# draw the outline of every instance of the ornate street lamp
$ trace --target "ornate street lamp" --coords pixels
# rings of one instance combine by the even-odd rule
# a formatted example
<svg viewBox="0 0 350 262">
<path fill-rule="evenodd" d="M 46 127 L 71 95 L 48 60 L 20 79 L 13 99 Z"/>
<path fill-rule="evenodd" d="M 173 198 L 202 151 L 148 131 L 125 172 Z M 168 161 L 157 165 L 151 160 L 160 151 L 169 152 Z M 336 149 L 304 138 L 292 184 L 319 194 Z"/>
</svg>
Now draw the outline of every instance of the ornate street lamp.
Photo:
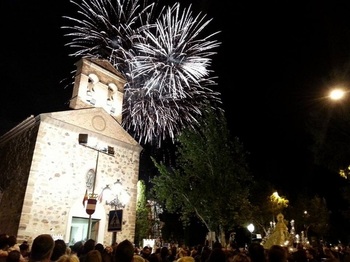
<svg viewBox="0 0 350 262">
<path fill-rule="evenodd" d="M 117 235 L 117 231 L 121 231 L 121 227 L 123 223 L 122 218 L 123 213 L 123 209 L 128 203 L 130 199 L 130 195 L 128 193 L 123 187 L 121 182 L 118 178 L 117 181 L 111 185 L 107 185 L 103 190 L 103 194 L 105 194 L 106 201 L 106 205 L 110 206 L 115 209 L 109 212 L 109 218 L 108 231 L 113 232 L 112 239 L 112 245 L 116 242 Z"/>
</svg>

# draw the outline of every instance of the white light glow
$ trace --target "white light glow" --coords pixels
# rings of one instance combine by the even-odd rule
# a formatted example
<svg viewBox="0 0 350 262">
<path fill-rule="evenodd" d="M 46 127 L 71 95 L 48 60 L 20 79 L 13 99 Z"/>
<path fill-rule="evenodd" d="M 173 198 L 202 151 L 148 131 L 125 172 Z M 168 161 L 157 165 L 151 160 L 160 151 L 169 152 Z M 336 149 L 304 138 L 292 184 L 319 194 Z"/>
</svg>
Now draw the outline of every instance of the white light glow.
<svg viewBox="0 0 350 262">
<path fill-rule="evenodd" d="M 338 100 L 342 99 L 345 95 L 345 91 L 343 89 L 337 88 L 338 89 L 333 89 L 330 93 L 329 97 L 333 100 Z"/>
<path fill-rule="evenodd" d="M 255 230 L 255 226 L 253 224 L 249 224 L 247 227 L 248 231 L 251 233 Z"/>
</svg>

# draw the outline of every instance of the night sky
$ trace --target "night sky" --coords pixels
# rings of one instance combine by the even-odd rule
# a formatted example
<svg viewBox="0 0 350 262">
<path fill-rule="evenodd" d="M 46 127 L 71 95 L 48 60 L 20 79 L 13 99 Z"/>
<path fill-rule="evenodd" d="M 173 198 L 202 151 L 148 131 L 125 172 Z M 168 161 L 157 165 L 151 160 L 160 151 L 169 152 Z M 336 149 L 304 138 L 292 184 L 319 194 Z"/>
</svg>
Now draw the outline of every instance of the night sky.
<svg viewBox="0 0 350 262">
<path fill-rule="evenodd" d="M 212 32 L 221 31 L 217 38 L 222 43 L 213 59 L 213 69 L 218 77 L 218 88 L 222 93 L 223 105 L 232 135 L 239 136 L 249 152 L 254 176 L 268 178 L 281 185 L 282 190 L 289 188 L 294 191 L 301 185 L 318 176 L 310 163 L 312 158 L 307 148 L 309 141 L 305 128 L 309 111 L 322 106 L 327 86 L 335 77 L 346 76 L 350 59 L 350 1 L 267 1 L 197 0 L 192 2 L 194 15 L 201 11 L 213 20 L 207 30 Z M 68 0 L 51 1 L 1 0 L 1 40 L 2 44 L 0 61 L 2 81 L 0 111 L 0 135 L 29 116 L 47 112 L 69 110 L 68 101 L 72 92 L 72 86 L 65 88 L 69 82 L 76 59 L 68 57 L 69 49 L 63 45 L 66 43 L 61 26 L 65 25 L 64 15 L 72 16 L 72 6 Z M 188 6 L 189 1 L 183 1 L 183 6 Z"/>
</svg>

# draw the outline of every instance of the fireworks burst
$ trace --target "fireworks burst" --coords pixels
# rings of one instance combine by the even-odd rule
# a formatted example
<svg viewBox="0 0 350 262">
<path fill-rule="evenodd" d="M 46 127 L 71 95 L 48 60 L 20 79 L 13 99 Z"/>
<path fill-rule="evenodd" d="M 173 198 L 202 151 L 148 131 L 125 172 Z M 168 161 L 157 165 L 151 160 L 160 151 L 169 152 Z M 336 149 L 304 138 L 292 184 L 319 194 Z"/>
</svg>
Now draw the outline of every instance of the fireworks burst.
<svg viewBox="0 0 350 262">
<path fill-rule="evenodd" d="M 123 117 L 122 125 L 127 130 L 141 143 L 157 143 L 159 147 L 162 141 L 169 137 L 174 141 L 175 136 L 185 127 L 194 127 L 202 113 L 208 104 L 217 108 L 221 105 L 220 93 L 213 91 L 212 87 L 216 85 L 215 77 L 209 77 L 212 72 L 208 68 L 211 64 L 211 56 L 215 54 L 212 50 L 218 47 L 220 43 L 215 40 L 211 40 L 217 32 L 203 38 L 199 37 L 211 20 L 207 20 L 205 15 L 192 16 L 191 6 L 182 10 L 179 3 L 161 9 L 160 14 L 155 16 L 155 3 L 141 5 L 139 0 L 95 0 L 85 1 L 71 0 L 78 8 L 78 18 L 66 17 L 72 25 L 62 27 L 70 31 L 65 35 L 72 39 L 67 45 L 77 50 L 70 55 L 77 57 L 91 57 L 105 59 L 111 62 L 113 66 L 123 74 L 127 82 L 124 88 Z"/>
</svg>

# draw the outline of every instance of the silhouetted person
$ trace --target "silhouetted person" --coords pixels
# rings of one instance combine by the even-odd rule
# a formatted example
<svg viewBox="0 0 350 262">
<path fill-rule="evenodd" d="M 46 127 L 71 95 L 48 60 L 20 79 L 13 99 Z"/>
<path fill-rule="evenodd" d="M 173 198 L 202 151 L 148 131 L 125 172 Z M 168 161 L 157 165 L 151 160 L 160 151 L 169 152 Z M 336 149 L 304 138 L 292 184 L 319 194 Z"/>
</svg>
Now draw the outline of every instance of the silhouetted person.
<svg viewBox="0 0 350 262">
<path fill-rule="evenodd" d="M 96 250 L 92 250 L 88 252 L 86 257 L 85 258 L 85 262 L 102 262 L 102 256 L 100 252 L 101 251 Z"/>
<path fill-rule="evenodd" d="M 47 234 L 42 234 L 37 236 L 34 240 L 32 244 L 29 260 L 31 262 L 49 262 L 55 245 L 55 243 L 51 235 Z"/>
<path fill-rule="evenodd" d="M 248 248 L 248 254 L 252 262 L 266 262 L 266 256 L 264 247 L 259 243 L 253 242 Z"/>
<path fill-rule="evenodd" d="M 146 262 L 146 260 L 139 255 L 135 254 L 133 258 L 133 262 Z"/>
<path fill-rule="evenodd" d="M 287 262 L 288 254 L 285 248 L 279 245 L 272 245 L 268 250 L 267 254 L 267 258 L 268 262 Z"/>
<path fill-rule="evenodd" d="M 88 239 L 83 245 L 82 252 L 79 257 L 80 262 L 85 262 L 85 258 L 86 258 L 88 252 L 92 250 L 94 250 L 96 242 L 92 239 Z"/>
<path fill-rule="evenodd" d="M 8 249 L 8 253 L 9 252 L 13 250 L 21 251 L 20 250 L 19 245 L 17 243 L 17 237 L 13 235 L 10 235 L 7 240 L 8 247 L 7 251 Z"/>
<path fill-rule="evenodd" d="M 206 261 L 210 255 L 211 251 L 212 250 L 208 247 L 210 246 L 205 245 L 202 250 L 200 257 L 200 261 L 202 262 L 206 262 Z"/>
<path fill-rule="evenodd" d="M 226 262 L 226 254 L 224 250 L 220 247 L 216 247 L 215 249 L 214 247 L 206 261 L 207 262 Z"/>
<path fill-rule="evenodd" d="M 172 262 L 174 261 L 170 261 L 169 258 L 170 252 L 168 248 L 169 247 L 163 246 L 160 251 L 160 257 L 162 262 Z"/>
<path fill-rule="evenodd" d="M 306 251 L 303 247 L 303 245 L 299 243 L 297 246 L 297 251 L 293 252 L 290 257 L 291 262 L 308 262 L 308 260 L 307 256 Z"/>
<path fill-rule="evenodd" d="M 98 250 L 101 254 L 102 255 L 105 248 L 104 247 L 102 243 L 97 243 L 95 246 L 95 250 Z"/>
<path fill-rule="evenodd" d="M 243 253 L 239 253 L 235 255 L 234 254 L 232 261 L 233 262 L 251 262 L 251 259 L 247 254 Z"/>
<path fill-rule="evenodd" d="M 76 254 L 78 257 L 79 259 L 79 257 L 82 253 L 84 244 L 82 241 L 80 241 L 76 242 L 72 247 L 71 245 L 71 253 Z"/>
<path fill-rule="evenodd" d="M 151 249 L 147 246 L 144 246 L 142 250 L 141 251 L 141 257 L 147 260 L 148 260 L 149 257 L 151 253 Z"/>
<path fill-rule="evenodd" d="M 115 250 L 114 257 L 115 258 L 114 262 L 131 262 L 133 261 L 134 253 L 134 247 L 132 243 L 128 240 L 124 240 L 118 244 Z"/>
<path fill-rule="evenodd" d="M 7 258 L 6 257 L 6 262 L 20 262 L 21 258 L 21 254 L 20 251 L 17 250 L 13 250 L 9 252 Z"/>
<path fill-rule="evenodd" d="M 64 254 L 66 255 L 62 255 L 57 261 L 58 262 L 79 262 L 79 259 L 77 255 L 75 254 Z"/>
<path fill-rule="evenodd" d="M 29 258 L 29 245 L 27 241 L 25 241 L 20 245 L 19 245 L 21 256 L 21 258 L 25 261 L 27 261 Z"/>
<path fill-rule="evenodd" d="M 320 260 L 318 258 L 317 251 L 313 248 L 309 248 L 306 250 L 306 254 L 308 261 L 309 262 L 319 262 Z"/>
<path fill-rule="evenodd" d="M 63 239 L 57 239 L 56 241 L 55 239 L 55 244 L 50 260 L 53 261 L 57 261 L 59 258 L 61 256 L 65 254 L 66 254 L 67 248 L 67 246 Z"/>
<path fill-rule="evenodd" d="M 176 262 L 195 262 L 195 259 L 193 257 L 189 256 L 184 256 L 176 260 Z"/>
<path fill-rule="evenodd" d="M 0 234 L 0 262 L 5 262 L 8 255 L 8 250 L 7 252 L 8 246 L 8 235 L 4 233 Z"/>
</svg>

